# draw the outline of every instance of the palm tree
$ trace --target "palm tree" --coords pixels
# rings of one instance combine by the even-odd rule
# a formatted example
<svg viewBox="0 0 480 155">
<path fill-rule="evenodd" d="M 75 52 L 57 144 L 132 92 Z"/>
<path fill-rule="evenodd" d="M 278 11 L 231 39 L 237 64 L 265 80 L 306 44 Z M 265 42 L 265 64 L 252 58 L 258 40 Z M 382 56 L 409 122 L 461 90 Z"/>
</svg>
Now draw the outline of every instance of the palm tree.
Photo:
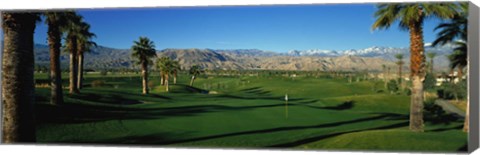
<svg viewBox="0 0 480 155">
<path fill-rule="evenodd" d="M 430 67 L 429 70 L 430 68 L 430 73 L 433 74 L 434 72 L 433 73 L 434 65 L 434 58 L 436 57 L 436 53 L 432 52 L 429 52 L 426 54 L 427 56 L 430 60 L 429 67 Z"/>
<path fill-rule="evenodd" d="M 181 66 L 178 61 L 172 61 L 172 73 L 174 77 L 174 84 L 176 84 L 178 72 L 181 70 Z"/>
<path fill-rule="evenodd" d="M 162 64 L 163 65 L 168 61 L 170 61 L 170 58 L 168 57 L 162 57 L 156 60 L 157 64 L 156 66 L 159 71 L 160 77 L 161 78 L 160 81 L 162 86 L 164 85 L 166 80 L 165 79 L 165 74 L 168 72 L 164 72 L 166 71 L 162 68 Z"/>
<path fill-rule="evenodd" d="M 435 28 L 435 32 L 436 30 L 440 30 L 437 34 L 437 38 L 432 44 L 432 46 L 444 45 L 448 43 L 454 42 L 457 38 L 466 42 L 468 38 L 467 39 L 468 32 L 467 34 L 468 24 L 468 6 L 469 8 L 468 2 L 460 2 L 459 5 L 457 12 L 453 17 L 446 22 L 440 24 Z"/>
<path fill-rule="evenodd" d="M 166 92 L 169 92 L 169 76 L 173 71 L 173 61 L 168 57 L 162 57 L 158 59 L 157 60 L 157 64 L 158 68 L 160 71 L 161 76 L 163 76 L 165 77 L 161 79 L 164 80 L 164 84 L 166 87 Z"/>
<path fill-rule="evenodd" d="M 443 45 L 447 43 L 454 42 L 458 47 L 455 49 L 453 54 L 449 55 L 450 64 L 450 68 L 452 69 L 458 68 L 458 79 L 462 80 L 463 73 L 463 69 L 467 64 L 467 47 L 466 43 L 468 38 L 467 35 L 468 35 L 467 31 L 468 27 L 468 9 L 469 5 L 468 2 L 460 2 L 459 5 L 458 13 L 452 18 L 447 22 L 442 23 L 435 28 L 435 30 L 440 30 L 437 35 L 437 39 L 433 43 L 434 46 L 439 45 Z M 469 111 L 469 106 L 467 103 L 467 114 L 465 118 L 464 126 L 463 130 L 468 133 L 468 127 L 469 121 L 468 123 Z"/>
<path fill-rule="evenodd" d="M 80 32 L 77 39 L 77 43 L 78 47 L 77 50 L 78 58 L 78 70 L 77 77 L 78 75 L 77 82 L 77 88 L 81 89 L 83 86 L 83 79 L 84 53 L 86 52 L 90 52 L 92 48 L 97 46 L 98 45 L 94 42 L 90 40 L 97 35 L 93 34 L 95 33 L 90 32 L 90 26 L 89 24 L 85 22 L 81 22 L 80 25 Z"/>
<path fill-rule="evenodd" d="M 402 70 L 404 62 L 403 59 L 404 55 L 399 53 L 400 54 L 396 54 L 395 57 L 397 60 L 396 64 L 399 66 L 398 73 L 398 83 L 401 84 L 402 82 Z"/>
<path fill-rule="evenodd" d="M 35 90 L 34 83 L 34 54 L 33 50 L 34 40 L 33 42 L 35 25 L 39 19 L 37 13 L 24 13 L 2 12 L 2 22 L 4 45 L 2 57 L 2 99 L 3 103 L 2 134 L 2 142 L 6 143 L 27 142 L 35 142 L 36 140 L 35 130 L 34 107 Z"/>
<path fill-rule="evenodd" d="M 141 66 L 142 74 L 142 84 L 143 88 L 142 92 L 143 94 L 147 94 L 149 93 L 148 88 L 148 65 L 152 63 L 151 60 L 152 57 L 156 57 L 156 52 L 154 43 L 149 38 L 145 37 L 140 37 L 138 41 L 134 41 L 134 45 L 131 48 L 132 52 L 133 50 L 132 56 L 138 59 L 138 64 L 142 65 Z"/>
<path fill-rule="evenodd" d="M 193 86 L 194 81 L 199 74 L 201 74 L 202 71 L 201 70 L 200 66 L 196 65 L 194 65 L 190 68 L 189 72 L 192 76 L 190 84 L 190 86 L 194 87 Z"/>
<path fill-rule="evenodd" d="M 441 30 L 437 34 L 437 39 L 433 43 L 434 46 L 440 45 L 444 45 L 448 43 L 453 43 L 457 46 L 454 50 L 454 53 L 451 55 L 449 57 L 451 63 L 450 65 L 451 69 L 458 68 L 458 76 L 461 81 L 463 74 L 463 70 L 467 64 L 467 47 L 466 43 L 468 39 L 467 35 L 468 35 L 467 31 L 468 27 L 468 2 L 459 3 L 459 7 L 458 12 L 455 16 L 448 21 L 449 22 L 442 23 L 435 28 L 435 30 Z"/>
<path fill-rule="evenodd" d="M 62 83 L 60 61 L 61 37 L 63 33 L 68 25 L 68 20 L 69 22 L 70 17 L 74 16 L 75 12 L 46 12 L 42 14 L 45 18 L 45 22 L 48 26 L 48 42 L 50 53 L 50 78 L 51 96 L 50 103 L 54 105 L 63 104 L 63 96 Z"/>
<path fill-rule="evenodd" d="M 448 57 L 450 61 L 450 67 L 452 70 L 456 68 L 458 68 L 458 72 L 457 77 L 459 80 L 459 81 L 463 80 L 463 69 L 468 65 L 467 56 L 467 45 L 466 43 L 461 41 L 457 41 L 455 44 L 458 46 L 455 48 L 454 47 L 454 52 L 450 55 Z"/>
<path fill-rule="evenodd" d="M 412 80 L 412 89 L 410 115 L 410 130 L 417 132 L 422 132 L 424 124 L 423 121 L 423 81 L 425 77 L 425 61 L 423 35 L 423 23 L 425 19 L 436 17 L 444 19 L 453 17 L 456 13 L 456 5 L 453 3 L 408 3 L 404 4 L 381 4 L 377 5 L 378 11 L 373 15 L 377 18 L 372 27 L 374 29 L 387 29 L 394 23 L 398 21 L 401 29 L 410 31 L 410 72 Z"/>
<path fill-rule="evenodd" d="M 79 15 L 77 15 L 71 18 L 70 17 L 69 23 L 67 29 L 66 44 L 66 48 L 69 52 L 70 58 L 69 86 L 69 93 L 72 94 L 79 93 L 79 91 L 77 85 L 77 81 L 78 75 L 77 77 L 78 69 L 78 57 L 77 59 L 78 53 L 78 41 L 80 34 L 81 29 L 82 17 Z"/>
</svg>

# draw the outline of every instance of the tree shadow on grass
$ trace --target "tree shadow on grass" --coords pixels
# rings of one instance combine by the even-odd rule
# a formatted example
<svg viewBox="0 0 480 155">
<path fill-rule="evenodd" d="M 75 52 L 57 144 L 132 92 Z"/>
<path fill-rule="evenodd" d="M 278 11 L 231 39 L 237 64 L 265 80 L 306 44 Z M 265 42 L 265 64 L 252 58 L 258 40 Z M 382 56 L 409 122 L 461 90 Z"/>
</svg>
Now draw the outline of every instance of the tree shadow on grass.
<svg viewBox="0 0 480 155">
<path fill-rule="evenodd" d="M 164 145 L 176 144 L 183 143 L 199 141 L 214 139 L 219 138 L 224 138 L 226 137 L 237 136 L 255 134 L 269 133 L 289 131 L 300 130 L 315 129 L 333 127 L 350 124 L 370 121 L 383 119 L 391 117 L 398 117 L 398 115 L 394 114 L 388 115 L 390 114 L 381 114 L 381 115 L 370 117 L 357 119 L 353 120 L 337 122 L 331 123 L 314 125 L 302 126 L 296 126 L 282 127 L 267 129 L 247 131 L 238 132 L 223 134 L 208 136 L 189 139 L 176 140 L 166 141 L 162 141 L 152 142 L 152 143 Z M 396 124 L 381 128 L 372 128 L 372 130 L 375 129 L 385 129 L 390 128 L 401 127 L 409 124 L 404 122 L 402 123 Z M 288 147 L 287 144 L 285 144 L 285 147 Z M 304 140 L 303 140 L 299 142 L 304 142 Z M 290 144 L 288 145 L 292 145 L 294 144 Z"/>
<path fill-rule="evenodd" d="M 129 99 L 117 94 L 106 94 L 102 95 L 91 93 L 81 93 L 83 94 L 69 95 L 69 97 L 75 99 L 88 101 L 93 102 L 97 102 L 109 104 L 118 105 L 124 105 L 139 104 L 144 103 L 138 100 Z"/>
<path fill-rule="evenodd" d="M 144 108 L 138 108 L 127 106 L 133 104 L 139 104 L 143 101 L 127 99 L 117 94 L 101 95 L 90 93 L 83 93 L 85 94 L 73 95 L 71 98 L 88 101 L 106 103 L 104 104 L 65 103 L 61 105 L 39 104 L 37 106 L 36 114 L 40 123 L 81 123 L 112 120 L 121 119 L 159 119 L 173 117 L 197 116 L 205 113 L 231 111 L 252 110 L 252 109 L 265 108 L 282 107 L 286 105 L 282 102 L 277 100 L 277 103 L 267 104 L 263 104 L 244 106 L 210 105 L 196 105 L 172 107 Z M 297 102 L 289 103 L 289 106 L 304 106 L 308 104 L 317 102 L 319 100 L 309 100 L 297 99 L 301 101 Z M 329 107 L 330 108 L 314 107 L 318 109 L 338 109 L 345 109 L 352 106 L 348 103 L 344 103 L 337 106 Z M 45 97 L 37 96 L 38 100 L 47 101 Z"/>
<path fill-rule="evenodd" d="M 457 150 L 457 151 L 462 152 L 468 152 L 468 142 L 466 142 L 463 146 L 458 149 Z"/>
<path fill-rule="evenodd" d="M 349 100 L 351 101 L 346 101 L 339 105 L 327 107 L 322 108 L 324 109 L 333 110 L 344 110 L 353 108 L 354 106 L 355 101 Z"/>
<path fill-rule="evenodd" d="M 399 117 L 395 114 L 390 115 L 386 114 L 381 115 L 353 120 L 330 123 L 314 125 L 306 126 L 300 126 L 280 127 L 276 128 L 246 131 L 215 135 L 188 139 L 173 139 L 170 137 L 181 137 L 179 136 L 172 136 L 171 134 L 159 133 L 154 134 L 137 136 L 138 135 L 130 136 L 126 136 L 110 139 L 103 140 L 94 142 L 71 142 L 69 143 L 101 144 L 106 144 L 119 145 L 123 144 L 136 145 L 149 145 L 153 144 L 158 145 L 172 145 L 191 142 L 208 140 L 220 138 L 224 138 L 234 136 L 238 136 L 254 134 L 270 133 L 279 132 L 301 130 L 326 128 L 357 123 L 365 122 L 384 119 L 391 117 Z M 297 146 L 309 143 L 328 138 L 340 135 L 349 133 L 373 130 L 388 129 L 401 127 L 408 126 L 408 122 L 403 122 L 385 126 L 366 129 L 340 132 L 329 134 L 312 137 L 291 142 L 284 143 L 267 146 L 266 147 L 282 148 L 291 147 Z"/>
<path fill-rule="evenodd" d="M 355 104 L 355 101 L 349 100 L 350 101 L 345 101 L 338 105 L 332 106 L 323 107 L 308 105 L 303 105 L 305 106 L 316 109 L 333 110 L 338 110 L 336 111 L 344 110 L 348 110 L 353 108 Z M 312 103 L 318 102 L 316 101 Z"/>
<path fill-rule="evenodd" d="M 261 96 L 272 96 L 272 95 L 271 91 L 268 91 L 261 88 L 263 87 L 250 87 L 252 88 L 248 88 L 240 90 L 240 92 L 242 92 L 250 95 Z"/>
<path fill-rule="evenodd" d="M 448 128 L 441 128 L 429 130 L 425 131 L 427 132 L 439 132 L 451 130 L 458 130 L 463 129 L 463 125 L 460 125 L 456 126 Z"/>
<path fill-rule="evenodd" d="M 356 130 L 350 131 L 340 132 L 324 135 L 312 137 L 295 141 L 291 142 L 284 143 L 272 145 L 266 147 L 283 148 L 287 148 L 294 147 L 310 143 L 333 137 L 345 134 L 367 131 L 376 130 L 390 129 L 408 126 L 409 124 L 409 122 L 400 122 L 402 123 L 398 123 L 390 125 L 372 128 L 366 129 Z"/>
<path fill-rule="evenodd" d="M 249 91 L 259 89 L 261 89 L 261 87 L 250 87 L 252 88 L 247 88 L 240 90 L 243 91 Z"/>
<path fill-rule="evenodd" d="M 205 108 L 195 108 L 191 107 L 187 108 L 172 109 L 168 108 L 161 109 L 161 108 L 150 109 L 132 108 L 125 107 L 119 106 L 100 106 L 96 105 L 76 104 L 55 105 L 45 104 L 36 104 L 36 116 L 38 124 L 53 123 L 66 124 L 83 123 L 95 122 L 102 121 L 115 120 L 138 119 L 159 119 L 171 117 L 190 116 L 194 116 L 202 113 L 211 112 L 211 109 Z"/>
<path fill-rule="evenodd" d="M 152 93 L 146 94 L 141 94 L 141 92 L 137 93 L 130 93 L 121 91 L 105 90 L 100 90 L 103 92 L 125 96 L 142 97 L 151 97 L 164 99 L 168 99 L 168 100 L 172 99 L 172 98 L 165 96 L 160 95 Z"/>
<path fill-rule="evenodd" d="M 446 110 L 445 112 L 441 106 L 434 104 L 425 104 L 424 111 L 424 120 L 433 124 L 446 124 L 446 125 L 450 124 L 454 122 L 461 122 L 463 121 L 462 116 L 459 115 L 454 113 L 447 113 Z"/>
</svg>

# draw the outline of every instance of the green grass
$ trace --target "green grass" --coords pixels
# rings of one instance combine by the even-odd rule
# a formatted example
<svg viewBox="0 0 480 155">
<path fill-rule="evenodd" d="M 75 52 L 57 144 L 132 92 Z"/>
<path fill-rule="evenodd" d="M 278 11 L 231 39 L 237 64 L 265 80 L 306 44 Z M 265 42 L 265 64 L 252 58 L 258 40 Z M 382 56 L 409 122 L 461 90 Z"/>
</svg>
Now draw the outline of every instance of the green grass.
<svg viewBox="0 0 480 155">
<path fill-rule="evenodd" d="M 79 95 L 64 94 L 66 104 L 57 106 L 49 105 L 49 88 L 37 88 L 37 138 L 40 143 L 137 144 L 150 145 L 198 147 L 257 148 L 278 148 L 328 150 L 382 150 L 403 151 L 454 152 L 466 146 L 467 135 L 461 131 L 463 120 L 452 120 L 441 122 L 431 122 L 427 120 L 424 133 L 413 133 L 408 130 L 409 97 L 405 95 L 393 95 L 373 92 L 373 82 L 367 81 L 348 83 L 346 79 L 331 79 L 271 77 L 206 77 L 197 79 L 192 87 L 188 86 L 190 77 L 184 74 L 179 77 L 177 85 L 171 85 L 169 93 L 165 92 L 164 86 L 159 86 L 159 78 L 154 76 L 150 78 L 156 86 L 151 89 L 151 95 L 141 95 L 141 77 L 134 75 L 111 75 L 103 76 L 87 74 L 84 88 Z M 104 80 L 106 85 L 99 87 L 90 87 L 89 83 L 95 80 Z M 289 97 L 287 118 L 284 97 L 288 92 Z M 48 76 L 38 74 L 35 78 L 42 79 Z"/>
</svg>

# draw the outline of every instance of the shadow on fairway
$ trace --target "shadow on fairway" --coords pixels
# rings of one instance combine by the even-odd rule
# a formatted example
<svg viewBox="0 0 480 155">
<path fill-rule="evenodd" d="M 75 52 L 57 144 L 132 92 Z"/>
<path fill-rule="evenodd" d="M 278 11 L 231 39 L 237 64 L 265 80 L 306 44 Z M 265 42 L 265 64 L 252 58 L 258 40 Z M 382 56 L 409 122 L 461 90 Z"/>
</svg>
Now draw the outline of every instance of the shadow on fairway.
<svg viewBox="0 0 480 155">
<path fill-rule="evenodd" d="M 425 121 L 431 122 L 433 124 L 445 124 L 447 125 L 453 122 L 461 122 L 463 121 L 463 117 L 455 113 L 447 113 L 441 106 L 434 104 L 425 104 L 424 117 Z"/>
<path fill-rule="evenodd" d="M 448 128 L 444 128 L 434 129 L 426 131 L 427 132 L 439 132 L 451 130 L 458 130 L 463 129 L 463 125 L 459 125 L 457 126 Z"/>
<path fill-rule="evenodd" d="M 170 87 L 170 89 L 168 93 L 194 93 L 207 94 L 210 92 L 207 90 L 198 88 L 183 84 L 172 84 L 168 87 Z M 159 87 L 163 87 L 160 89 L 164 89 L 166 87 L 164 86 L 156 86 Z M 165 93 L 167 92 L 162 92 Z"/>
<path fill-rule="evenodd" d="M 350 133 L 360 132 L 374 130 L 379 130 L 390 129 L 408 126 L 409 124 L 409 122 L 400 122 L 402 123 L 398 123 L 390 125 L 373 128 L 358 130 L 348 131 L 335 133 L 324 135 L 308 138 L 299 140 L 292 142 L 285 143 L 268 146 L 266 147 L 282 148 L 299 146 L 301 145 L 310 143 L 322 140 L 328 138 L 337 136 Z"/>
<path fill-rule="evenodd" d="M 36 112 L 39 123 L 81 123 L 112 120 L 135 119 L 158 119 L 170 117 L 189 116 L 195 116 L 203 113 L 229 111 L 250 110 L 260 108 L 266 108 L 281 107 L 285 106 L 284 101 L 281 101 L 281 97 L 247 97 L 228 95 L 211 96 L 214 97 L 221 97 L 233 99 L 262 99 L 271 104 L 260 104 L 244 106 L 210 105 L 196 105 L 176 107 L 138 108 L 129 107 L 128 105 L 139 104 L 145 103 L 143 101 L 132 99 L 132 97 L 137 98 L 144 97 L 145 101 L 149 101 L 148 97 L 160 98 L 165 99 L 170 99 L 169 97 L 153 94 L 144 95 L 113 91 L 105 89 L 104 94 L 99 94 L 83 92 L 84 93 L 73 95 L 66 95 L 70 98 L 78 100 L 70 103 L 66 103 L 62 105 L 38 104 Z M 308 104 L 319 102 L 316 100 L 309 100 L 302 98 L 292 98 L 288 106 L 305 106 L 311 108 L 327 110 L 345 110 L 354 107 L 354 101 L 348 101 L 336 106 L 322 107 L 313 106 Z M 37 101 L 48 102 L 47 97 L 37 96 Z M 91 104 L 77 103 L 80 101 L 85 101 L 104 104 Z M 126 99 L 126 96 L 131 97 Z"/>
<path fill-rule="evenodd" d="M 466 142 L 463 146 L 458 149 L 457 151 L 464 152 L 468 152 L 468 142 Z"/>
<path fill-rule="evenodd" d="M 305 106 L 312 108 L 318 109 L 333 110 L 348 110 L 353 108 L 355 104 L 355 101 L 349 100 L 350 101 L 346 101 L 338 105 L 333 106 L 321 107 L 309 105 L 304 105 Z M 318 101 L 314 101 L 313 103 L 314 103 Z M 308 102 L 306 103 L 308 104 Z"/>
<path fill-rule="evenodd" d="M 248 88 L 240 90 L 242 92 L 252 95 L 267 96 L 271 96 L 271 91 L 267 91 L 263 89 L 260 87 L 251 87 L 253 88 Z"/>
<path fill-rule="evenodd" d="M 298 126 L 282 127 L 267 129 L 247 131 L 215 135 L 195 138 L 190 139 L 176 140 L 169 140 L 165 141 L 160 137 L 153 141 L 141 141 L 138 139 L 144 139 L 145 136 L 135 137 L 124 137 L 136 142 L 141 142 L 139 144 L 156 144 L 165 145 L 176 144 L 214 139 L 219 138 L 223 138 L 227 137 L 244 135 L 255 134 L 269 133 L 289 131 L 299 130 L 316 129 L 334 127 L 338 126 L 351 124 L 356 123 L 392 118 L 403 118 L 404 116 L 399 114 L 395 114 L 381 114 L 376 116 L 358 119 L 331 123 L 315 125 L 303 126 Z M 266 147 L 291 147 L 300 145 L 320 140 L 322 139 L 347 133 L 363 131 L 371 130 L 386 129 L 408 126 L 408 122 L 403 122 L 401 123 L 379 127 L 367 129 L 336 133 L 332 134 L 318 136 L 287 143 L 268 146 Z M 153 137 L 156 135 L 150 135 Z M 121 141 L 126 141 L 125 139 Z"/>
<path fill-rule="evenodd" d="M 145 95 L 141 94 L 140 90 L 138 93 L 131 93 L 119 91 L 107 90 L 102 90 L 102 92 L 109 93 L 109 94 L 113 94 L 125 96 L 138 97 L 145 98 L 146 100 L 150 99 L 147 97 L 151 97 L 163 99 L 168 99 L 168 100 L 172 99 L 172 98 L 165 96 L 160 95 L 152 93 L 147 94 Z M 82 94 L 84 94 L 83 91 Z"/>
<path fill-rule="evenodd" d="M 88 101 L 95 102 L 99 102 L 108 104 L 121 105 L 141 104 L 142 102 L 138 100 L 128 99 L 123 97 L 123 96 L 116 94 L 108 94 L 102 95 L 91 93 L 80 93 L 82 94 L 70 95 L 69 96 L 70 98 Z"/>
</svg>

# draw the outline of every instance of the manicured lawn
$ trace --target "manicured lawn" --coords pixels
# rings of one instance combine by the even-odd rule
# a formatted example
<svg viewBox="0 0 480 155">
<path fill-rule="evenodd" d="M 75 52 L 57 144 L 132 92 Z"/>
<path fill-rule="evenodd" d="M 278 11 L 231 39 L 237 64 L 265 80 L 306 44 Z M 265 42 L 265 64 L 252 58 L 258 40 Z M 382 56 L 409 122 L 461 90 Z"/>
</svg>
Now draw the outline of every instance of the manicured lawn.
<svg viewBox="0 0 480 155">
<path fill-rule="evenodd" d="M 86 87 L 77 95 L 64 94 L 66 103 L 62 105 L 49 105 L 49 88 L 37 88 L 37 134 L 39 143 L 135 144 L 177 147 L 181 146 L 194 147 L 263 148 L 333 150 L 375 150 L 445 152 L 454 152 L 465 147 L 467 140 L 467 134 L 461 131 L 463 120 L 432 122 L 427 120 L 424 133 L 413 133 L 408 130 L 409 97 L 405 95 L 394 95 L 374 92 L 372 81 L 365 81 L 349 83 L 346 79 L 268 77 L 206 77 L 197 79 L 192 87 L 188 87 L 190 76 L 180 75 L 177 86 L 171 81 L 170 93 L 165 92 L 164 86 L 160 86 L 159 77 L 151 76 L 154 86 L 149 95 L 141 95 L 141 77 L 134 75 L 112 75 L 102 76 L 86 74 Z M 104 80 L 106 84 L 99 87 L 92 87 L 88 84 L 95 80 Z M 289 95 L 288 110 L 284 99 L 285 93 Z M 47 78 L 44 74 L 36 78 Z"/>
</svg>

